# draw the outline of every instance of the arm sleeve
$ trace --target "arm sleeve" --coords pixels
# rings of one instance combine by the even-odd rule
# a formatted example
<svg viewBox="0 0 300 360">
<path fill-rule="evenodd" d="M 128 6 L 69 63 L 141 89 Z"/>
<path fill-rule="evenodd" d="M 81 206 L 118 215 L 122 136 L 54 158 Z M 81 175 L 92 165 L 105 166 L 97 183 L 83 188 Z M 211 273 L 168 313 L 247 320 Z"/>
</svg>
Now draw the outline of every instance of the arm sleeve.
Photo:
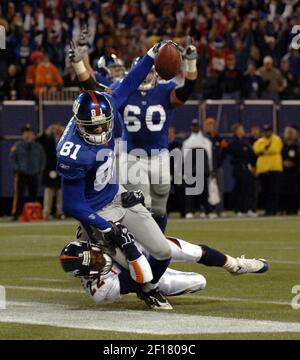
<svg viewBox="0 0 300 360">
<path fill-rule="evenodd" d="M 152 67 L 154 62 L 153 58 L 146 54 L 130 71 L 124 79 L 113 91 L 112 95 L 115 99 L 118 110 L 126 101 L 131 94 L 136 91 L 139 86 L 144 80 Z"/>
<path fill-rule="evenodd" d="M 94 226 L 98 228 L 102 231 L 105 231 L 111 228 L 111 224 L 103 218 L 98 215 L 88 204 L 85 197 L 84 190 L 84 179 L 68 179 L 62 178 L 62 194 L 63 212 L 73 217 L 82 223 Z"/>
<path fill-rule="evenodd" d="M 196 78 L 195 80 L 190 80 L 186 78 L 184 82 L 184 85 L 175 89 L 175 93 L 178 100 L 179 100 L 183 103 L 187 101 L 190 96 L 193 92 L 195 87 L 196 82 Z"/>
<path fill-rule="evenodd" d="M 90 76 L 87 80 L 83 81 L 79 81 L 80 85 L 81 86 L 83 90 L 96 90 L 101 91 L 101 92 L 106 90 L 106 88 L 105 86 L 101 84 L 96 81 Z"/>
</svg>

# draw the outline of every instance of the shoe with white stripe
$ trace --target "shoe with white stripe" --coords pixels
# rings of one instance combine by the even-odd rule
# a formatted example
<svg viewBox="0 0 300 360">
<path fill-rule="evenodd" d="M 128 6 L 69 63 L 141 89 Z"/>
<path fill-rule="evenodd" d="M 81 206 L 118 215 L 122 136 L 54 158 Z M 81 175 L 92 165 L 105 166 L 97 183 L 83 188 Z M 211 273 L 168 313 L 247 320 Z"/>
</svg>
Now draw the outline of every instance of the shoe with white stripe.
<svg viewBox="0 0 300 360">
<path fill-rule="evenodd" d="M 230 272 L 235 275 L 239 275 L 249 273 L 265 273 L 269 268 L 269 263 L 264 259 L 260 259 L 256 258 L 252 259 L 246 259 L 244 254 L 240 257 L 236 258 L 237 262 L 237 264 L 235 268 Z"/>
</svg>

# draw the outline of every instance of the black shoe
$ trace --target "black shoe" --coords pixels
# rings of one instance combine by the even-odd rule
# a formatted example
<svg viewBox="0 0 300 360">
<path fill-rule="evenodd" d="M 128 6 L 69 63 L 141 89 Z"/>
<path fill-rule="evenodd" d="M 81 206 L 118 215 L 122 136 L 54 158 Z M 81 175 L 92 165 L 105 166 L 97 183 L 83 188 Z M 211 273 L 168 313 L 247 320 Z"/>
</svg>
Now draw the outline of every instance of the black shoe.
<svg viewBox="0 0 300 360">
<path fill-rule="evenodd" d="M 149 292 L 145 292 L 141 290 L 137 292 L 137 296 L 146 303 L 147 306 L 152 309 L 165 310 L 172 310 L 173 308 L 172 306 L 166 298 L 161 294 L 157 288 L 155 289 L 154 289 Z"/>
</svg>

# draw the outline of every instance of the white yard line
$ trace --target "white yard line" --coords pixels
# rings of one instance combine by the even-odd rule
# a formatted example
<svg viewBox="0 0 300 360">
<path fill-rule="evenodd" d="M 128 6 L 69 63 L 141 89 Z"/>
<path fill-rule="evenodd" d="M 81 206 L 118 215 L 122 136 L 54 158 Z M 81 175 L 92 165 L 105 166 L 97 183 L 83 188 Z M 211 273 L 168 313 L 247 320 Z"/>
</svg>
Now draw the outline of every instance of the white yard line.
<svg viewBox="0 0 300 360">
<path fill-rule="evenodd" d="M 19 290 L 32 291 L 45 292 L 64 293 L 70 293 L 77 294 L 84 293 L 84 290 L 79 289 L 65 288 L 56 288 L 44 287 L 24 286 L 6 285 L 2 285 L 7 289 L 12 289 Z"/>
<path fill-rule="evenodd" d="M 290 306 L 290 302 L 279 301 L 275 301 L 259 300 L 247 298 L 225 297 L 211 296 L 207 296 L 200 294 L 199 296 L 191 294 L 183 295 L 179 298 L 186 298 L 202 300 L 222 301 L 237 302 L 241 302 L 254 303 L 270 305 L 279 305 Z M 61 288 L 41 287 L 27 286 L 5 285 L 3 286 L 7 289 L 22 290 L 28 291 L 49 292 L 78 294 L 85 293 L 84 289 Z"/>
<path fill-rule="evenodd" d="M 72 225 L 76 225 L 79 223 L 74 220 L 64 220 L 62 221 L 57 220 L 53 221 L 47 221 L 27 222 L 14 222 L 12 223 L 0 222 L 0 231 L 2 227 L 3 228 L 10 228 L 29 227 L 37 227 L 50 226 L 52 227 Z"/>
<path fill-rule="evenodd" d="M 29 281 L 35 281 L 39 282 L 39 281 L 43 282 L 56 283 L 63 283 L 68 282 L 68 280 L 58 279 L 49 278 L 37 277 L 25 277 L 27 278 L 22 278 L 22 280 Z"/>
<path fill-rule="evenodd" d="M 273 321 L 264 321 L 208 316 L 180 314 L 172 312 L 138 311 L 128 310 L 115 311 L 99 309 L 84 308 L 55 304 L 14 302 L 8 304 L 7 310 L 0 310 L 0 322 L 11 323 L 43 325 L 58 327 L 65 327 L 75 329 L 85 329 L 103 331 L 114 331 L 144 334 L 166 335 L 171 334 L 189 334 L 238 333 L 247 333 L 258 332 L 262 333 L 287 332 L 300 332 L 300 323 Z"/>
</svg>

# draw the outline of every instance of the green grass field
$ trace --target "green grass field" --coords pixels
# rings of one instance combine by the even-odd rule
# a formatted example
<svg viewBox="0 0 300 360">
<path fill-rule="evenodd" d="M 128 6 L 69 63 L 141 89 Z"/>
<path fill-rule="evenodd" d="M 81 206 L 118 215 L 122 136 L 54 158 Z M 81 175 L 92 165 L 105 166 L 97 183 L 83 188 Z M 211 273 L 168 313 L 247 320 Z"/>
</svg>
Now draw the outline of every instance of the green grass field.
<svg viewBox="0 0 300 360">
<path fill-rule="evenodd" d="M 0 339 L 234 339 L 300 339 L 300 310 L 292 310 L 291 303 L 293 286 L 300 285 L 300 218 L 294 217 L 277 218 L 197 220 L 170 219 L 168 226 L 167 233 L 195 243 L 204 243 L 235 256 L 244 254 L 248 257 L 263 257 L 270 261 L 271 267 L 268 273 L 260 275 L 232 276 L 222 269 L 204 267 L 198 264 L 172 264 L 173 268 L 202 273 L 207 278 L 207 286 L 205 290 L 194 294 L 170 299 L 174 307 L 174 311 L 168 314 L 154 313 L 146 309 L 144 304 L 133 295 L 126 296 L 114 304 L 96 307 L 84 293 L 78 280 L 70 278 L 61 270 L 58 260 L 58 256 L 63 246 L 72 239 L 75 232 L 75 223 L 68 221 L 31 224 L 20 224 L 0 222 L 0 284 L 6 288 L 7 310 L 0 310 Z M 135 328 L 135 316 L 137 320 L 137 327 L 144 322 L 149 324 L 150 330 L 145 334 Z M 166 323 L 174 324 L 174 333 L 164 332 L 164 327 Z M 161 317 L 161 328 L 159 334 L 151 331 L 156 325 Z M 196 324 L 199 328 L 198 332 L 188 331 Z M 180 326 L 180 330 L 176 332 L 176 324 Z"/>
</svg>

